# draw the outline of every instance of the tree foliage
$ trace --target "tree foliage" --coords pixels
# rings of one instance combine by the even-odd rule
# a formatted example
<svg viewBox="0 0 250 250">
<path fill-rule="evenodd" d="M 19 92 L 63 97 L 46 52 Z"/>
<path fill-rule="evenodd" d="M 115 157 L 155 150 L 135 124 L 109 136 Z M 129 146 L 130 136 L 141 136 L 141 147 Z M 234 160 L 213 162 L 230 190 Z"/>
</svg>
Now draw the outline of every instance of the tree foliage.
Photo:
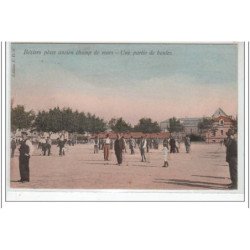
<svg viewBox="0 0 250 250">
<path fill-rule="evenodd" d="M 181 120 L 176 119 L 178 118 L 172 117 L 174 118 L 170 118 L 169 121 L 169 126 L 168 128 L 169 132 L 179 132 L 183 131 L 183 126 L 180 121 Z"/>
<path fill-rule="evenodd" d="M 214 122 L 212 118 L 206 118 L 204 117 L 200 123 L 199 121 L 198 128 L 202 131 L 200 132 L 209 131 L 211 132 L 213 136 L 215 136 L 217 131 L 218 131 L 218 129 L 215 125 L 214 127 Z"/>
<path fill-rule="evenodd" d="M 204 117 L 200 123 L 199 121 L 198 128 L 202 131 L 204 131 L 212 129 L 213 125 L 213 120 L 210 118 L 208 118 Z"/>
<path fill-rule="evenodd" d="M 85 132 L 95 133 L 100 132 L 104 132 L 108 127 L 116 132 L 124 132 L 135 131 L 147 133 L 157 133 L 161 131 L 159 124 L 150 118 L 141 118 L 138 123 L 138 124 L 133 127 L 122 118 L 113 118 L 107 123 L 102 119 L 93 114 L 84 112 L 74 111 L 70 108 L 62 108 L 57 107 L 47 110 L 49 111 L 41 110 L 36 114 L 32 111 L 25 111 L 24 106 L 19 105 L 14 108 L 11 108 L 11 128 L 13 132 L 17 129 L 29 129 L 34 128 L 38 131 L 47 132 L 54 132 L 67 131 L 72 133 L 75 132 L 81 134 Z"/>
<path fill-rule="evenodd" d="M 236 119 L 232 119 L 232 122 L 231 129 L 233 129 L 236 134 L 238 131 L 238 119 L 236 116 Z"/>
<path fill-rule="evenodd" d="M 159 124 L 157 122 L 153 122 L 151 118 L 142 118 L 140 119 L 138 124 L 134 126 L 134 130 L 139 132 L 148 133 L 157 133 L 161 131 Z"/>
<path fill-rule="evenodd" d="M 25 107 L 21 105 L 17 105 L 17 106 L 13 108 L 12 106 L 11 111 L 11 130 L 14 131 L 17 129 L 23 129 L 30 128 L 32 127 L 35 116 L 35 114 L 32 110 L 28 111 L 25 111 Z"/>
<path fill-rule="evenodd" d="M 100 118 L 93 115 L 89 113 L 85 114 L 84 112 L 73 111 L 69 108 L 65 108 L 61 109 L 58 107 L 55 108 L 48 111 L 39 111 L 37 115 L 35 120 L 34 125 L 38 131 L 50 132 L 57 132 L 65 130 L 65 131 L 82 133 L 87 132 L 102 132 L 106 130 L 106 123 Z"/>
<path fill-rule="evenodd" d="M 125 122 L 121 116 L 120 118 L 116 119 L 117 118 L 113 118 L 108 122 L 110 123 L 108 123 L 111 129 L 115 132 L 127 132 L 132 130 L 132 126 L 128 123 Z"/>
</svg>

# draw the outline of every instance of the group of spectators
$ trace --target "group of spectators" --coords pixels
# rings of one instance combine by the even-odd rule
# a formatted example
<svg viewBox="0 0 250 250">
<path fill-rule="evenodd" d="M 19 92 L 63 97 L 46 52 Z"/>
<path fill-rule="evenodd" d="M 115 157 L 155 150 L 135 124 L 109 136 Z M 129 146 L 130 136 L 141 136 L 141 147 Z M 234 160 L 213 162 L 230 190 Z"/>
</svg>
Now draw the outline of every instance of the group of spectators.
<svg viewBox="0 0 250 250">
<path fill-rule="evenodd" d="M 114 141 L 110 139 L 109 134 L 107 134 L 101 145 L 104 153 L 104 160 L 108 162 L 110 155 L 110 149 L 114 147 L 114 149 L 117 161 L 117 165 L 121 165 L 123 161 L 123 153 L 126 152 L 126 145 L 128 143 L 131 154 L 135 154 L 135 149 L 138 144 L 140 152 L 141 158 L 141 162 L 146 162 L 146 153 L 149 147 L 147 139 L 143 136 L 137 141 L 132 137 L 126 141 L 118 132 L 116 138 Z M 19 159 L 19 163 L 20 173 L 21 177 L 20 182 L 24 182 L 29 181 L 29 158 L 33 151 L 33 146 L 31 142 L 28 138 L 26 132 L 22 132 L 22 139 L 18 140 L 14 138 L 11 139 L 11 157 L 14 157 L 16 147 L 20 143 L 19 152 L 20 152 Z M 234 135 L 234 130 L 229 129 L 227 133 L 227 137 L 224 141 L 224 145 L 226 146 L 226 160 L 229 165 L 229 170 L 231 181 L 230 188 L 237 189 L 238 183 L 237 152 L 237 141 Z M 168 158 L 168 152 L 173 153 L 179 153 L 180 145 L 181 141 L 172 137 L 163 139 L 163 154 L 164 162 L 163 167 L 169 167 Z M 50 137 L 41 137 L 38 143 L 38 149 L 42 149 L 42 154 L 44 157 L 47 153 L 48 157 L 51 153 L 52 141 Z M 65 155 L 65 145 L 67 141 L 62 134 L 58 139 L 56 143 L 59 148 L 59 155 L 61 156 Z M 183 140 L 186 148 L 186 153 L 189 153 L 191 145 L 190 139 L 187 135 Z M 100 141 L 97 135 L 94 140 L 94 153 L 98 153 L 100 146 Z"/>
<path fill-rule="evenodd" d="M 141 162 L 146 162 L 146 153 L 148 153 L 150 149 L 159 149 L 160 140 L 158 138 L 154 139 L 149 139 L 144 136 L 138 139 L 133 138 L 133 136 L 126 140 L 120 133 L 117 133 L 117 138 L 113 141 L 107 133 L 106 138 L 100 139 L 97 135 L 94 139 L 94 154 L 98 154 L 99 150 L 103 150 L 104 158 L 105 162 L 109 160 L 110 153 L 110 149 L 114 149 L 117 160 L 117 164 L 120 165 L 122 164 L 122 153 L 127 152 L 127 145 L 128 145 L 131 155 L 135 155 L 135 148 L 138 147 L 140 151 L 141 158 Z M 163 143 L 164 159 L 164 166 L 166 166 L 165 162 L 166 160 L 168 151 L 170 150 L 170 153 L 179 153 L 181 140 L 180 139 L 176 139 L 171 136 L 170 138 L 164 138 Z M 190 139 L 187 135 L 184 139 L 184 143 L 186 148 L 186 152 L 189 154 L 191 145 Z"/>
</svg>

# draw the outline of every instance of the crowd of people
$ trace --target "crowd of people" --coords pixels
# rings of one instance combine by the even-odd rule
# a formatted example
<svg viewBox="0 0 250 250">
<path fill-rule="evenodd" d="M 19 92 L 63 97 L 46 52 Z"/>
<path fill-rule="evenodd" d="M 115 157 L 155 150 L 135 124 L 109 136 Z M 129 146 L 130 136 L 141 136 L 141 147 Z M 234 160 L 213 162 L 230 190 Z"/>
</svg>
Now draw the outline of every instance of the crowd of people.
<svg viewBox="0 0 250 250">
<path fill-rule="evenodd" d="M 167 161 L 168 153 L 180 153 L 180 146 L 181 142 L 184 142 L 186 150 L 186 154 L 190 152 L 191 144 L 190 139 L 188 135 L 183 139 L 171 137 L 169 138 L 165 137 L 162 141 L 157 138 L 156 139 L 146 138 L 146 136 L 142 136 L 136 139 L 132 136 L 128 139 L 126 139 L 118 132 L 115 139 L 111 139 L 108 133 L 105 138 L 100 139 L 98 135 L 93 139 L 94 145 L 94 154 L 98 154 L 99 150 L 103 150 L 104 157 L 104 161 L 108 161 L 110 154 L 110 150 L 114 149 L 117 161 L 117 165 L 121 165 L 123 160 L 122 159 L 122 155 L 127 152 L 127 148 L 130 150 L 130 154 L 133 155 L 135 154 L 135 150 L 138 146 L 140 152 L 141 158 L 141 162 L 147 162 L 146 154 L 152 149 L 159 149 L 159 145 L 161 142 L 163 147 L 164 163 L 163 167 L 169 166 Z"/>
<path fill-rule="evenodd" d="M 172 136 L 164 138 L 161 142 L 159 139 L 150 139 L 143 136 L 136 139 L 132 136 L 128 139 L 126 139 L 119 133 L 116 134 L 116 139 L 111 139 L 108 133 L 105 138 L 101 139 L 97 136 L 93 139 L 94 149 L 94 154 L 98 154 L 100 150 L 103 150 L 104 161 L 110 161 L 110 150 L 114 149 L 114 150 L 118 166 L 122 165 L 124 153 L 127 153 L 127 148 L 129 149 L 131 155 L 135 155 L 135 150 L 138 146 L 141 158 L 141 162 L 147 162 L 147 154 L 150 149 L 159 149 L 159 144 L 162 143 L 163 167 L 169 167 L 168 156 L 169 153 L 180 153 L 180 147 L 181 143 L 184 143 L 186 153 L 190 153 L 191 145 L 190 137 L 187 135 L 183 138 L 175 138 Z M 34 149 L 32 144 L 27 135 L 27 132 L 23 131 L 22 134 L 22 139 L 18 139 L 12 138 L 11 143 L 11 157 L 14 157 L 15 151 L 19 144 L 19 168 L 21 177 L 20 182 L 29 182 L 29 160 Z M 224 141 L 224 145 L 226 146 L 226 161 L 229 165 L 229 170 L 231 181 L 229 188 L 237 189 L 238 183 L 237 156 L 237 141 L 234 135 L 234 130 L 229 129 L 227 133 L 227 137 Z M 42 136 L 38 142 L 37 148 L 41 150 L 41 155 L 46 156 L 51 156 L 52 139 L 49 137 Z M 67 140 L 62 134 L 55 142 L 58 148 L 58 156 L 64 156 L 66 144 L 74 146 L 74 140 Z"/>
</svg>

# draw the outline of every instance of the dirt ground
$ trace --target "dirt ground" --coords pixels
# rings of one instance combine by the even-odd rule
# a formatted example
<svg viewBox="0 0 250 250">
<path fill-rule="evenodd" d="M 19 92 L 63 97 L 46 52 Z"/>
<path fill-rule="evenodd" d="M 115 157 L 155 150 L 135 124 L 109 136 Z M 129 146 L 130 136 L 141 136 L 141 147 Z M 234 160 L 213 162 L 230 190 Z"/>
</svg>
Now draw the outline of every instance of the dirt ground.
<svg viewBox="0 0 250 250">
<path fill-rule="evenodd" d="M 162 167 L 163 161 L 162 148 L 155 150 L 151 150 L 146 156 L 148 161 L 142 163 L 138 148 L 135 149 L 135 155 L 130 155 L 129 149 L 123 156 L 123 164 L 120 166 L 116 165 L 116 158 L 113 150 L 111 150 L 110 161 L 104 163 L 103 156 L 103 151 L 99 151 L 98 155 L 93 153 L 93 144 L 78 145 L 67 147 L 66 155 L 62 157 L 58 155 L 58 147 L 52 146 L 52 156 L 41 156 L 41 150 L 36 149 L 30 160 L 30 183 L 20 183 L 16 181 L 20 179 L 19 173 L 18 160 L 18 149 L 15 153 L 15 157 L 11 159 L 10 180 L 10 184 L 11 188 L 60 189 L 161 189 L 165 190 L 198 189 L 217 189 L 221 190 L 226 189 L 230 183 L 228 165 L 225 161 L 225 147 L 218 144 L 212 144 L 192 143 L 190 154 L 185 153 L 185 147 L 182 143 L 179 153 L 173 154 L 169 154 L 169 168 Z"/>
</svg>

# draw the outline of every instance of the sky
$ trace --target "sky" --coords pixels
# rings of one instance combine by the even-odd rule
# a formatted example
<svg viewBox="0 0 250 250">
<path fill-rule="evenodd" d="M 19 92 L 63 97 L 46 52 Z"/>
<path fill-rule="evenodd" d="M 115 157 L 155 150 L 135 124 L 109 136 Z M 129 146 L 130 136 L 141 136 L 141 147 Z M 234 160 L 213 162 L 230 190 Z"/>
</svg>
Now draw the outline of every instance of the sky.
<svg viewBox="0 0 250 250">
<path fill-rule="evenodd" d="M 70 107 L 75 110 L 93 113 L 107 121 L 113 117 L 122 117 L 134 126 L 141 117 L 149 117 L 159 122 L 174 116 L 178 118 L 211 116 L 219 106 L 229 115 L 235 116 L 237 112 L 238 95 L 237 72 L 237 44 L 121 44 L 29 44 L 13 43 L 11 47 L 12 55 L 12 69 L 15 68 L 15 72 L 11 78 L 11 96 L 14 101 L 14 106 L 19 104 L 25 106 L 27 110 L 45 110 L 56 107 Z"/>
</svg>

